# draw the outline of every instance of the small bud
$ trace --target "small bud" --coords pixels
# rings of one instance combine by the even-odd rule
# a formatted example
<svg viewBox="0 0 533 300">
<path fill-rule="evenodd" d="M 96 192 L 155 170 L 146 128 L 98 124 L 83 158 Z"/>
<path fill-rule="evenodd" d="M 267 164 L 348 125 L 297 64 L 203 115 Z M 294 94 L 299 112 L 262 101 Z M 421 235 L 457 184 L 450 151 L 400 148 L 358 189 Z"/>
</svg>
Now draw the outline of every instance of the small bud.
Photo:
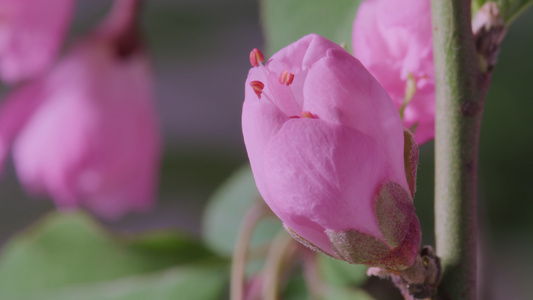
<svg viewBox="0 0 533 300">
<path fill-rule="evenodd" d="M 253 67 L 255 67 L 257 66 L 264 61 L 264 56 L 260 50 L 256 48 L 254 48 L 250 53 L 250 62 Z"/>
<path fill-rule="evenodd" d="M 506 27 L 503 18 L 500 13 L 498 8 L 498 4 L 494 2 L 486 2 L 477 12 L 474 17 L 472 22 L 472 26 L 478 55 L 479 63 L 481 70 L 485 73 L 490 72 L 493 68 L 497 61 L 501 43 L 506 33 Z"/>
</svg>

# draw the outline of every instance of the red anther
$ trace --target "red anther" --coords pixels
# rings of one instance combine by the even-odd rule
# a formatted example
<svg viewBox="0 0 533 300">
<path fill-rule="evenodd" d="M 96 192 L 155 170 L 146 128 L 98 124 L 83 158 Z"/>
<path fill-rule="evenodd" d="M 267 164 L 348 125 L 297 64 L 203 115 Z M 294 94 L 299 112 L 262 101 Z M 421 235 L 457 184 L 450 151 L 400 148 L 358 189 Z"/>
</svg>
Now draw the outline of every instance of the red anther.
<svg viewBox="0 0 533 300">
<path fill-rule="evenodd" d="M 309 112 L 310 111 L 305 111 L 303 112 L 302 112 L 301 116 L 304 118 L 309 118 L 316 119 L 316 116 Z"/>
<path fill-rule="evenodd" d="M 250 81 L 250 86 L 251 86 L 258 97 L 260 100 L 261 96 L 264 86 L 264 84 L 262 82 L 258 81 L 252 81 L 251 83 Z"/>
<path fill-rule="evenodd" d="M 294 74 L 291 73 L 286 70 L 284 70 L 280 75 L 280 76 L 279 80 L 281 84 L 284 84 L 288 86 L 292 83 L 294 78 Z"/>
<path fill-rule="evenodd" d="M 255 67 L 257 66 L 264 61 L 264 56 L 260 50 L 256 48 L 254 48 L 250 53 L 250 61 L 252 66 Z"/>
</svg>

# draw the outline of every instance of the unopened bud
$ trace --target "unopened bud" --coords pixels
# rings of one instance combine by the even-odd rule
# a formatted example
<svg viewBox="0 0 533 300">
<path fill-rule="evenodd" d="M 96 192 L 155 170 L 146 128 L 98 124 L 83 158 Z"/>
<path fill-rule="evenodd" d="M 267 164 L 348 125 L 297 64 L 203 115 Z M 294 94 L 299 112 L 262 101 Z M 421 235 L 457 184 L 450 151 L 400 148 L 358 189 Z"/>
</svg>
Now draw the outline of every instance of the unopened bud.
<svg viewBox="0 0 533 300">
<path fill-rule="evenodd" d="M 506 33 L 506 28 L 502 17 L 500 14 L 497 3 L 493 2 L 486 2 L 477 12 L 472 22 L 472 26 L 481 70 L 485 73 L 490 72 L 496 63 L 500 49 L 500 45 Z"/>
</svg>

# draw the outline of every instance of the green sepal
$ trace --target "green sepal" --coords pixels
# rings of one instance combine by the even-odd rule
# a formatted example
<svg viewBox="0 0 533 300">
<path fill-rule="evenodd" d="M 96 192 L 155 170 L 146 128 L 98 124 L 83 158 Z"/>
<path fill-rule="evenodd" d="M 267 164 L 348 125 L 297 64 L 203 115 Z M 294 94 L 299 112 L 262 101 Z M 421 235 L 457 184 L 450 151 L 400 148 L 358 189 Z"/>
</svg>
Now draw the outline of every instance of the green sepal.
<svg viewBox="0 0 533 300">
<path fill-rule="evenodd" d="M 330 257 L 334 257 L 333 256 L 324 251 L 298 234 L 284 223 L 283 224 L 283 225 L 286 231 L 297 241 L 308 248 L 314 251 L 325 255 Z"/>
<path fill-rule="evenodd" d="M 374 265 L 379 264 L 380 260 L 389 254 L 389 247 L 382 241 L 370 235 L 361 232 L 357 230 L 346 230 L 338 232 L 331 230 L 325 230 L 328 236 L 332 246 L 337 255 L 342 259 L 353 264 L 359 264 Z"/>
<path fill-rule="evenodd" d="M 414 210 L 413 201 L 409 194 L 409 192 L 400 185 L 393 182 L 389 182 L 382 185 L 376 197 L 375 209 L 379 228 L 390 248 L 395 248 L 401 244 L 407 233 L 411 221 L 414 214 Z"/>
<path fill-rule="evenodd" d="M 411 197 L 414 197 L 416 190 L 416 179 L 418 163 L 419 153 L 418 145 L 415 140 L 414 134 L 408 129 L 404 127 L 404 162 L 406 177 L 409 187 L 411 193 Z"/>
</svg>

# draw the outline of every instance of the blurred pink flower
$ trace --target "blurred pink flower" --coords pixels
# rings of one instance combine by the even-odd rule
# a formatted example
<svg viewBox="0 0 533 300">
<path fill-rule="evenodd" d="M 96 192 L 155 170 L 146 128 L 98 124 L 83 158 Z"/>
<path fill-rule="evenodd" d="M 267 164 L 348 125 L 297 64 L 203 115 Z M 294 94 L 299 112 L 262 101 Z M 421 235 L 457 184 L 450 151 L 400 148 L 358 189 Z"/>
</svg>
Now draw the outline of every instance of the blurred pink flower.
<svg viewBox="0 0 533 300">
<path fill-rule="evenodd" d="M 47 69 L 55 58 L 61 46 L 71 20 L 74 4 L 74 0 L 48 0 L 44 1 L 26 0 L 0 0 L 0 75 L 5 82 L 14 82 L 32 77 L 41 73 Z"/>
<path fill-rule="evenodd" d="M 99 215 L 109 218 L 118 217 L 130 211 L 144 211 L 152 206 L 158 178 L 160 151 L 160 139 L 153 104 L 151 74 L 147 57 L 137 46 L 126 50 L 121 36 L 113 34 L 115 27 L 102 26 L 92 35 L 79 43 L 48 73 L 20 88 L 7 97 L 0 111 L 0 152 L 3 160 L 12 144 L 14 163 L 20 180 L 31 193 L 51 196 L 60 208 L 67 209 L 79 206 L 87 207 Z"/>
<path fill-rule="evenodd" d="M 316 250 L 346 261 L 402 269 L 413 262 L 420 242 L 420 231 L 404 169 L 404 141 L 403 128 L 398 111 L 386 92 L 355 58 L 338 45 L 316 34 L 311 34 L 279 51 L 264 66 L 260 64 L 250 70 L 246 82 L 242 121 L 244 138 L 255 180 L 262 197 L 294 237 L 304 244 Z"/>
<path fill-rule="evenodd" d="M 416 126 L 415 139 L 420 144 L 434 138 L 435 103 L 433 49 L 431 21 L 430 0 L 413 0 L 407 1 L 385 0 L 366 0 L 360 6 L 354 23 L 352 40 L 353 44 L 354 54 L 387 91 L 399 109 L 404 101 L 407 81 L 410 75 L 415 79 L 416 91 L 411 101 L 405 108 L 403 120 L 405 126 L 409 128 Z"/>
</svg>

